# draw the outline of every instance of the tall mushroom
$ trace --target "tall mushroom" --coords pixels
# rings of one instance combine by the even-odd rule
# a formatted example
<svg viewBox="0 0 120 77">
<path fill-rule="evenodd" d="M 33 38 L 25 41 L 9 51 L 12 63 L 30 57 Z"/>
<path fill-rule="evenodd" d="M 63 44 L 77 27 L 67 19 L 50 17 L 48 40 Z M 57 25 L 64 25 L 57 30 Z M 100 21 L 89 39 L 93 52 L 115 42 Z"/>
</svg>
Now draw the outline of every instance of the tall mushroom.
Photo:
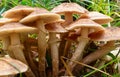
<svg viewBox="0 0 120 77">
<path fill-rule="evenodd" d="M 39 60 L 39 66 L 40 76 L 42 77 L 46 77 L 45 70 L 45 62 L 46 48 L 47 44 L 46 39 L 46 35 L 45 24 L 55 22 L 59 20 L 60 20 L 60 16 L 59 15 L 54 13 L 50 13 L 50 12 L 44 9 L 40 8 L 40 9 L 33 12 L 29 15 L 21 20 L 20 19 L 20 23 L 24 23 L 25 24 L 30 23 L 28 24 L 32 23 L 36 24 L 32 26 L 36 26 L 38 29 L 38 46 Z"/>
<path fill-rule="evenodd" d="M 61 22 L 63 21 L 59 22 L 58 22 L 47 24 L 45 26 L 49 33 L 49 41 L 48 42 L 51 49 L 52 60 L 52 64 L 53 70 L 52 68 L 53 72 L 53 76 L 56 77 L 58 77 L 59 67 L 59 54 L 58 47 L 57 43 L 59 39 L 56 37 L 56 34 L 60 33 L 64 33 L 68 31 L 64 29 L 61 25 Z"/>
<path fill-rule="evenodd" d="M 65 24 L 64 22 L 63 26 L 66 27 L 71 23 L 73 22 L 73 14 L 76 14 L 80 15 L 88 12 L 88 10 L 75 3 L 63 3 L 57 6 L 58 7 L 53 8 L 51 12 L 57 13 L 58 14 L 66 16 L 65 17 Z M 64 52 L 66 54 L 70 47 L 71 46 L 71 42 L 69 41 L 65 42 L 67 41 L 63 38 L 69 35 L 69 33 L 66 33 L 61 35 L 62 37 L 61 36 L 62 40 L 60 44 L 59 51 L 61 52 L 60 57 L 63 53 Z"/>
<path fill-rule="evenodd" d="M 19 33 L 26 33 L 24 32 L 28 33 L 26 32 L 30 33 L 37 30 L 36 28 L 30 27 L 25 26 L 19 23 L 8 23 L 2 26 L 0 26 L 0 36 L 5 36 L 3 37 L 8 36 L 10 36 L 11 46 L 9 48 L 10 51 L 13 51 L 15 58 L 27 64 L 27 62 L 25 58 L 22 49 L 23 51 L 23 46 L 21 45 L 20 40 Z M 30 68 L 26 73 L 26 75 L 29 71 L 30 72 L 32 73 L 30 73 L 26 76 L 32 77 L 30 76 L 34 77 L 33 73 L 31 72 Z"/>
<path fill-rule="evenodd" d="M 99 30 L 104 31 L 104 27 L 103 27 L 100 25 L 89 19 L 83 18 L 84 19 L 79 19 L 74 22 L 67 27 L 65 28 L 68 30 L 73 30 L 79 28 L 81 28 L 81 34 L 80 32 L 81 36 L 79 38 L 79 43 L 71 59 L 72 60 L 80 60 L 81 58 L 82 53 L 86 45 L 89 41 L 88 34 L 89 34 L 89 30 L 92 29 L 96 32 L 97 31 L 101 31 Z M 73 68 L 75 64 L 72 63 L 74 62 L 69 62 L 68 64 L 72 71 L 72 67 Z"/>
<path fill-rule="evenodd" d="M 21 62 L 17 60 L 11 58 L 1 57 L 0 60 L 0 77 L 8 77 L 12 75 L 14 75 L 25 72 L 28 70 L 28 66 Z"/>
</svg>

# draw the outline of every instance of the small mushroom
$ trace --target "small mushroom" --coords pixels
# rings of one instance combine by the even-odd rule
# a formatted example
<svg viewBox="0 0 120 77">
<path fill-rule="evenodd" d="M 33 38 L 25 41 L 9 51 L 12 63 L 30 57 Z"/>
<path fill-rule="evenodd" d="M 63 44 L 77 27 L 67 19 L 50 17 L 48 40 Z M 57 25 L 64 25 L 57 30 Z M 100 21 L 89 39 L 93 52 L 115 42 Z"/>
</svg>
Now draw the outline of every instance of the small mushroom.
<svg viewBox="0 0 120 77">
<path fill-rule="evenodd" d="M 60 33 L 64 33 L 68 31 L 64 29 L 61 25 L 62 20 L 61 22 L 57 22 L 44 25 L 46 26 L 44 27 L 48 30 L 49 34 L 49 42 L 48 40 L 49 44 L 49 45 L 51 49 L 52 61 L 53 71 L 53 75 L 54 77 L 58 77 L 59 67 L 59 54 L 57 42 L 58 42 L 58 37 L 57 39 L 56 34 Z"/>
<path fill-rule="evenodd" d="M 25 24 L 30 23 L 28 24 L 33 23 L 35 24 L 32 26 L 36 26 L 38 29 L 38 46 L 39 60 L 39 66 L 40 76 L 42 77 L 46 77 L 45 70 L 45 62 L 46 48 L 47 47 L 46 36 L 45 24 L 55 22 L 60 20 L 60 16 L 58 14 L 52 13 L 44 9 L 40 8 L 41 9 L 36 10 L 26 17 L 21 20 L 20 19 L 20 23 L 21 23 Z"/>
<path fill-rule="evenodd" d="M 11 46 L 9 46 L 9 50 L 12 51 L 13 51 L 15 58 L 27 64 L 27 62 L 24 56 L 23 51 L 23 47 L 20 42 L 19 32 L 20 33 L 28 33 L 26 32 L 30 33 L 36 31 L 37 29 L 32 27 L 28 27 L 19 23 L 8 23 L 2 26 L 0 26 L 0 36 L 4 37 L 9 36 L 10 36 Z M 31 75 L 34 77 L 34 74 L 33 76 L 31 71 Z M 29 76 L 30 77 L 30 73 Z"/>
<path fill-rule="evenodd" d="M 27 6 L 18 5 L 18 6 L 13 7 L 15 8 L 9 9 L 9 10 L 4 12 L 2 15 L 4 18 L 12 18 L 17 20 L 18 21 L 28 15 L 36 9 L 36 8 L 31 7 Z"/>
<path fill-rule="evenodd" d="M 82 14 L 80 18 L 86 18 L 86 17 L 96 22 L 97 23 L 103 25 L 101 24 L 106 24 L 112 21 L 113 19 L 109 16 L 103 14 L 95 11 L 91 12 L 89 12 L 85 14 Z"/>
<path fill-rule="evenodd" d="M 104 27 L 103 27 L 100 25 L 89 19 L 84 19 L 86 18 L 82 19 L 79 19 L 72 23 L 67 27 L 65 28 L 68 30 L 73 30 L 79 28 L 81 28 L 81 35 L 78 41 L 79 41 L 79 43 L 75 51 L 75 52 L 72 57 L 71 60 L 75 61 L 76 60 L 80 60 L 81 58 L 82 53 L 86 45 L 89 41 L 88 34 L 89 34 L 89 30 L 92 29 L 96 32 L 99 31 L 104 31 Z M 68 64 L 72 71 L 72 67 L 73 68 L 75 64 L 72 63 L 74 62 L 69 62 Z"/>
<path fill-rule="evenodd" d="M 28 66 L 21 62 L 17 60 L 11 58 L 1 57 L 0 60 L 0 77 L 7 77 L 21 73 L 26 72 L 28 70 Z"/>
<path fill-rule="evenodd" d="M 52 12 L 66 16 L 65 17 L 65 24 L 63 26 L 65 27 L 69 25 L 69 24 L 73 22 L 73 14 L 80 14 L 78 15 L 83 14 L 88 12 L 88 10 L 75 3 L 63 3 L 57 6 L 58 7 L 53 8 L 51 12 Z"/>
</svg>

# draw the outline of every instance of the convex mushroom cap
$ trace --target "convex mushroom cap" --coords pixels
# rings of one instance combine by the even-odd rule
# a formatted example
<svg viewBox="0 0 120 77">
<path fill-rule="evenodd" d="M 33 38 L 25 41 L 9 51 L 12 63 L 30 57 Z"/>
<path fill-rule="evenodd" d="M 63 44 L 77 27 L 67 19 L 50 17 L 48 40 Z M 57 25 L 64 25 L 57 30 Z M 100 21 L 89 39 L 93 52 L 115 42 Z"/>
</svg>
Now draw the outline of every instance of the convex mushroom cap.
<svg viewBox="0 0 120 77">
<path fill-rule="evenodd" d="M 120 40 L 120 28 L 116 27 L 109 27 L 107 28 L 106 28 L 104 32 L 102 31 L 94 32 L 90 34 L 89 33 L 89 38 L 91 38 L 91 40 L 96 41 L 109 41 Z"/>
<path fill-rule="evenodd" d="M 65 28 L 68 30 L 74 30 L 78 28 L 91 28 L 95 30 L 93 31 L 98 31 L 102 30 L 103 32 L 104 28 L 105 27 L 103 27 L 99 24 L 95 22 L 90 19 L 83 18 L 82 20 L 81 18 L 72 23 L 67 27 Z"/>
<path fill-rule="evenodd" d="M 36 32 L 37 29 L 34 27 L 29 27 L 19 23 L 6 23 L 8 24 L 4 24 L 3 26 L 0 26 L 0 36 L 4 36 L 14 33 L 31 33 Z"/>
<path fill-rule="evenodd" d="M 48 32 L 59 33 L 64 33 L 68 31 L 66 29 L 62 27 L 61 23 L 65 22 L 63 21 L 65 20 L 60 20 L 60 21 L 53 23 L 46 24 L 45 27 Z"/>
<path fill-rule="evenodd" d="M 98 12 L 92 11 L 94 12 L 89 12 L 85 14 L 82 14 L 80 18 L 84 18 L 87 17 L 89 18 L 97 23 L 101 24 L 105 24 L 111 22 L 113 19 L 111 17 Z"/>
<path fill-rule="evenodd" d="M 21 62 L 17 60 L 10 58 L 2 57 L 4 58 L 0 58 L 0 76 L 14 75 L 20 73 L 24 72 L 28 70 L 28 66 Z"/>
<path fill-rule="evenodd" d="M 63 14 L 67 12 L 77 14 L 82 14 L 88 12 L 88 10 L 75 3 L 63 3 L 57 6 L 58 7 L 53 8 L 51 12 L 58 13 L 59 14 Z"/>
<path fill-rule="evenodd" d="M 3 13 L 2 16 L 6 18 L 14 18 L 18 20 L 19 20 L 26 16 L 35 10 L 37 9 L 32 7 L 19 5 L 20 6 L 15 6 L 15 7 Z"/>
<path fill-rule="evenodd" d="M 21 20 L 20 19 L 20 23 L 25 23 L 23 24 L 27 23 L 31 23 L 34 22 L 38 20 L 41 20 L 45 23 L 49 23 L 54 22 L 60 20 L 61 17 L 57 14 L 53 13 L 50 12 L 45 9 L 41 8 L 37 10 L 36 10 L 29 15 L 24 18 Z"/>
<path fill-rule="evenodd" d="M 17 20 L 16 19 L 4 18 L 0 18 L 0 26 L 1 26 L 7 23 L 12 22 L 16 22 Z"/>
</svg>

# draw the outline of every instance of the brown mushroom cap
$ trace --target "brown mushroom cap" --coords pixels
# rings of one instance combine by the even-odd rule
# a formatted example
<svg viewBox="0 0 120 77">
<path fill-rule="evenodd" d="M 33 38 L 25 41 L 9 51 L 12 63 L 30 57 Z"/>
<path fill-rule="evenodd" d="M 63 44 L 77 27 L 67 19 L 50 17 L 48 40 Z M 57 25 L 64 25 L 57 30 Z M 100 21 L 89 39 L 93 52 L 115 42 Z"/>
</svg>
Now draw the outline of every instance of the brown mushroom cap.
<svg viewBox="0 0 120 77">
<path fill-rule="evenodd" d="M 35 10 L 35 8 L 26 6 L 18 5 L 20 6 L 15 6 L 15 7 L 3 13 L 2 16 L 6 18 L 15 18 L 19 20 L 24 17 L 26 16 Z"/>
<path fill-rule="evenodd" d="M 52 9 L 51 13 L 52 12 L 60 14 L 63 14 L 67 12 L 73 13 L 76 14 L 82 14 L 88 12 L 88 10 L 75 3 L 63 3 L 59 5 L 53 9 Z"/>
<path fill-rule="evenodd" d="M 91 28 L 95 30 L 96 31 L 104 30 L 104 27 L 103 27 L 95 22 L 89 19 L 79 19 L 77 20 L 69 25 L 69 26 L 65 28 L 68 30 L 73 30 L 79 28 Z"/>
<path fill-rule="evenodd" d="M 49 23 L 54 22 L 60 19 L 61 18 L 58 14 L 52 13 L 42 8 L 38 10 L 36 10 L 26 17 L 19 21 L 22 23 L 27 23 L 31 22 L 29 23 L 37 21 L 38 20 L 43 20 L 45 24 L 46 23 Z"/>
<path fill-rule="evenodd" d="M 4 58 L 0 58 L 0 76 L 13 75 L 27 71 L 28 67 L 28 66 L 17 60 L 11 58 L 7 58 L 3 57 Z"/>
<path fill-rule="evenodd" d="M 101 24 L 105 24 L 111 22 L 113 19 L 111 17 L 98 12 L 92 11 L 94 12 L 91 12 L 81 15 L 81 18 L 87 17 L 96 22 L 97 23 Z"/>
<path fill-rule="evenodd" d="M 34 27 L 30 27 L 23 25 L 19 23 L 8 23 L 2 26 L 0 26 L 0 36 L 3 35 L 1 36 L 7 35 L 11 33 L 25 33 L 25 32 L 29 33 L 36 32 L 37 29 Z"/>
<path fill-rule="evenodd" d="M 104 32 L 100 31 L 91 33 L 90 35 L 89 33 L 89 38 L 90 38 L 94 41 L 107 41 L 120 40 L 120 28 L 116 27 L 110 27 L 106 28 Z"/>
<path fill-rule="evenodd" d="M 61 22 L 63 21 L 59 22 L 51 23 L 45 25 L 45 29 L 46 28 L 48 32 L 59 33 L 64 33 L 68 31 L 66 29 L 62 27 Z"/>
<path fill-rule="evenodd" d="M 0 18 L 0 26 L 1 26 L 7 23 L 12 22 L 16 22 L 17 20 L 16 19 L 4 18 Z"/>
</svg>

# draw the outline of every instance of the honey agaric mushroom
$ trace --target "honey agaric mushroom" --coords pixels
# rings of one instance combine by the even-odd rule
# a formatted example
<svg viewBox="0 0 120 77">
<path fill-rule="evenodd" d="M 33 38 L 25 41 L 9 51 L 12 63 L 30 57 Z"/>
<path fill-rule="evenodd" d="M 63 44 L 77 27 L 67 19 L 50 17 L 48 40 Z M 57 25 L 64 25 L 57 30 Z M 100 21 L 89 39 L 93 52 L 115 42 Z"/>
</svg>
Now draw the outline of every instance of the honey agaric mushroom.
<svg viewBox="0 0 120 77">
<path fill-rule="evenodd" d="M 103 14 L 95 11 L 91 12 L 89 12 L 85 14 L 82 14 L 80 18 L 84 18 L 87 17 L 92 20 L 96 22 L 97 23 L 103 25 L 101 24 L 106 24 L 112 21 L 113 19 L 109 16 Z"/>
<path fill-rule="evenodd" d="M 65 17 L 65 24 L 64 22 L 63 26 L 66 27 L 71 23 L 73 22 L 73 14 L 79 14 L 80 15 L 88 12 L 88 10 L 82 7 L 76 3 L 63 3 L 57 6 L 58 7 L 53 8 L 51 12 L 57 13 L 58 14 L 66 16 Z M 69 35 L 69 33 L 64 33 L 66 34 L 63 34 L 61 38 L 62 38 L 62 40 L 59 47 L 59 51 L 62 52 L 63 51 L 64 52 L 65 55 L 69 49 L 71 45 L 71 42 L 69 41 L 65 42 L 67 41 L 63 38 Z M 63 53 L 61 54 L 59 55 L 61 56 Z"/>
<path fill-rule="evenodd" d="M 32 27 L 28 27 L 23 25 L 19 23 L 8 23 L 2 26 L 0 26 L 0 36 L 6 37 L 4 36 L 10 36 L 11 44 L 11 46 L 9 48 L 10 51 L 13 51 L 15 58 L 27 64 L 27 62 L 25 58 L 22 49 L 23 51 L 23 46 L 21 45 L 20 40 L 19 33 L 26 33 L 24 32 L 28 33 L 26 32 L 30 33 L 36 31 L 37 29 Z M 34 75 L 32 74 L 31 70 L 30 69 L 25 73 L 31 72 L 31 73 L 30 73 L 26 76 L 32 77 L 30 76 L 34 77 Z"/>
<path fill-rule="evenodd" d="M 61 24 L 62 22 L 63 21 L 59 22 L 58 22 L 47 24 L 45 26 L 49 33 L 49 42 L 48 40 L 49 44 L 49 45 L 51 49 L 52 60 L 52 64 L 53 70 L 52 68 L 53 72 L 53 77 L 58 77 L 59 67 L 59 53 L 57 44 L 58 40 L 58 38 L 56 36 L 57 33 L 64 33 L 68 31 L 64 29 Z"/>
<path fill-rule="evenodd" d="M 73 14 L 83 14 L 88 12 L 88 10 L 75 3 L 63 3 L 57 6 L 58 7 L 53 8 L 51 12 L 52 12 L 66 16 L 65 17 L 65 24 L 63 26 L 65 27 L 69 25 L 69 24 L 73 22 Z"/>
<path fill-rule="evenodd" d="M 39 60 L 39 66 L 40 76 L 42 77 L 46 77 L 45 70 L 45 62 L 46 48 L 47 44 L 46 39 L 46 35 L 45 24 L 55 22 L 59 20 L 60 20 L 60 16 L 58 14 L 52 13 L 46 10 L 41 8 L 42 9 L 36 10 L 26 17 L 21 20 L 20 23 L 24 23 L 25 24 L 29 23 L 29 24 L 34 22 L 36 25 L 35 25 L 38 29 L 38 46 Z"/>
<path fill-rule="evenodd" d="M 107 54 L 112 50 L 116 48 L 114 41 L 119 40 L 120 40 L 120 34 L 119 36 L 120 30 L 120 28 L 116 27 L 110 27 L 106 28 L 104 32 L 98 31 L 99 32 L 94 32 L 90 34 L 89 35 L 89 39 L 90 37 L 92 41 L 107 41 L 108 43 L 102 46 L 97 50 L 94 52 L 83 58 L 80 62 L 87 64 L 89 64 L 94 61 L 98 59 L 99 59 Z M 75 73 L 79 73 L 76 71 L 78 71 L 84 66 L 78 65 L 76 65 L 73 72 Z M 76 69 L 77 68 L 79 69 Z"/>
<path fill-rule="evenodd" d="M 37 9 L 40 9 L 38 8 L 35 7 L 35 8 L 27 6 L 19 5 L 14 7 L 13 8 L 8 10 L 9 11 L 6 11 L 1 15 L 5 18 L 10 18 L 15 20 L 18 21 L 20 20 L 31 13 L 32 12 Z M 23 38 L 22 40 L 23 40 L 24 42 L 25 38 L 27 38 L 27 34 L 22 34 Z"/>
<path fill-rule="evenodd" d="M 7 77 L 21 73 L 26 72 L 28 70 L 28 66 L 25 64 L 17 60 L 11 58 L 1 57 L 0 60 L 0 77 Z"/>
<path fill-rule="evenodd" d="M 79 39 L 79 43 L 76 49 L 74 54 L 73 55 L 71 59 L 71 60 L 75 61 L 73 60 L 80 60 L 80 58 L 85 47 L 89 40 L 88 36 L 89 32 L 90 29 L 94 29 L 95 33 L 97 31 L 101 31 L 99 30 L 104 31 L 104 27 L 103 27 L 100 25 L 89 19 L 79 19 L 77 20 L 69 25 L 69 26 L 65 28 L 68 30 L 73 30 L 79 28 L 81 28 L 81 35 Z M 68 62 L 69 66 L 71 69 L 72 71 L 72 67 L 73 68 L 75 64 L 72 63 L 74 62 L 69 62 L 69 64 Z"/>
<path fill-rule="evenodd" d="M 111 42 L 106 42 L 108 43 L 102 46 L 97 50 L 87 56 L 81 60 L 79 61 L 85 64 L 88 64 L 102 57 L 112 50 L 113 50 L 117 47 L 115 47 L 114 42 L 110 41 Z M 85 67 L 77 64 L 74 68 L 72 72 L 73 72 L 74 75 L 78 75 L 81 69 L 81 68 Z"/>
<path fill-rule="evenodd" d="M 0 38 L 2 41 L 3 47 L 3 51 L 4 49 L 5 53 L 8 53 L 13 59 L 14 57 L 14 56 L 13 52 L 9 52 L 11 51 L 7 52 L 8 50 L 8 46 L 10 45 L 10 41 L 8 36 L 4 37 L 2 35 Z M 17 20 L 16 19 L 4 18 L 0 18 L 0 26 L 1 26 L 7 23 L 12 22 L 16 22 Z"/>
<path fill-rule="evenodd" d="M 17 20 L 18 21 L 26 16 L 35 10 L 37 9 L 32 7 L 19 5 L 20 6 L 15 6 L 15 7 L 9 10 L 4 12 L 2 15 L 4 18 L 12 18 Z"/>
</svg>

